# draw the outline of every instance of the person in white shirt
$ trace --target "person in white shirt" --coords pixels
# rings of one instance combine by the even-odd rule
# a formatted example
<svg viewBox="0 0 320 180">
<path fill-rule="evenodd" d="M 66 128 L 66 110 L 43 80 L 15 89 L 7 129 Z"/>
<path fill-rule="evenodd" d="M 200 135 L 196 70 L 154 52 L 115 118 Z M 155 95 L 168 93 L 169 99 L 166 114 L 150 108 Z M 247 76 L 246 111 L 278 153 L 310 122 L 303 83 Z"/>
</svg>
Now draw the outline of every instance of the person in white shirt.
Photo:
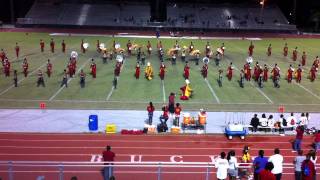
<svg viewBox="0 0 320 180">
<path fill-rule="evenodd" d="M 268 125 L 268 121 L 265 114 L 262 114 L 262 117 L 258 120 L 260 121 L 260 125 L 263 127 L 267 127 Z"/>
<path fill-rule="evenodd" d="M 304 113 L 301 113 L 301 116 L 299 120 L 299 125 L 300 125 L 305 127 L 306 130 L 307 126 L 307 119 Z"/>
<path fill-rule="evenodd" d="M 287 120 L 288 124 L 286 124 L 290 127 L 292 127 L 292 130 L 296 128 L 297 126 L 297 120 L 295 116 L 294 117 L 294 113 L 291 112 L 290 116 L 287 117 Z"/>
<path fill-rule="evenodd" d="M 235 152 L 236 151 L 232 150 L 228 153 L 227 159 L 229 162 L 229 167 L 228 171 L 229 179 L 232 180 L 236 180 L 236 178 L 238 175 L 238 167 L 237 158 L 235 156 Z"/>
<path fill-rule="evenodd" d="M 225 180 L 227 177 L 229 165 L 229 163 L 227 159 L 225 159 L 226 155 L 225 152 L 221 152 L 220 157 L 216 160 L 215 165 L 215 166 L 217 169 L 216 176 L 217 174 L 217 179 L 220 180 Z"/>
<path fill-rule="evenodd" d="M 274 166 L 273 170 L 271 172 L 276 176 L 276 180 L 280 180 L 282 175 L 283 169 L 283 160 L 284 160 L 282 155 L 280 155 L 280 151 L 277 147 L 274 151 L 274 155 L 270 156 L 270 157 L 268 161 L 268 162 L 272 162 Z"/>
</svg>

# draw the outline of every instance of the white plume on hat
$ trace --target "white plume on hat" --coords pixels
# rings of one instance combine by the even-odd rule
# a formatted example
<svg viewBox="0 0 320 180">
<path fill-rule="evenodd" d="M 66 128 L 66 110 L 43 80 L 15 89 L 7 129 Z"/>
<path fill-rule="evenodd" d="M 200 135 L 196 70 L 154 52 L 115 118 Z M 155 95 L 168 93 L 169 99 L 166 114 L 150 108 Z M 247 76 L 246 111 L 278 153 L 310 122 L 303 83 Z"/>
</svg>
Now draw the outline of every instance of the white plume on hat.
<svg viewBox="0 0 320 180">
<path fill-rule="evenodd" d="M 190 81 L 187 79 L 185 80 L 186 84 L 190 84 Z"/>
<path fill-rule="evenodd" d="M 152 64 L 149 62 L 147 62 L 147 66 L 150 66 Z"/>
</svg>

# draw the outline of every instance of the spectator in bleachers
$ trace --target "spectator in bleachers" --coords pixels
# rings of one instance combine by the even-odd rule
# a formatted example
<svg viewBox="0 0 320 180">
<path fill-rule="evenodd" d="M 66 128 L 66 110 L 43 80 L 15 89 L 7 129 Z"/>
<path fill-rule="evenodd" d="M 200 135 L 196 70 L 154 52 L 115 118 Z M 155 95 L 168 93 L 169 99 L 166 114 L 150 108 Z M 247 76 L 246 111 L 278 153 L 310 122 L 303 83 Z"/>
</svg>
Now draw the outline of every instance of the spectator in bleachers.
<svg viewBox="0 0 320 180">
<path fill-rule="evenodd" d="M 111 146 L 107 146 L 105 151 L 103 151 L 103 160 L 106 162 L 113 162 L 115 157 L 115 153 L 111 151 Z M 109 166 L 104 167 L 104 180 L 109 180 L 110 177 L 113 176 L 113 167 L 111 166 Z M 113 165 L 113 163 L 106 163 L 103 165 Z"/>
<path fill-rule="evenodd" d="M 272 171 L 272 173 L 276 176 L 276 180 L 280 180 L 282 175 L 283 169 L 283 157 L 284 156 L 280 155 L 280 151 L 279 148 L 276 148 L 274 151 L 274 155 L 270 156 L 269 160 L 268 161 L 273 163 L 274 167 Z"/>
<path fill-rule="evenodd" d="M 259 180 L 276 180 L 276 178 L 274 174 L 273 175 L 272 171 L 274 168 L 274 166 L 272 162 L 268 162 L 265 167 L 265 169 L 263 169 L 259 174 L 259 178 L 260 176 Z"/>
<path fill-rule="evenodd" d="M 301 150 L 301 145 L 303 137 L 304 131 L 304 126 L 298 126 L 296 129 L 296 137 L 294 143 L 294 151 L 292 152 L 295 152 Z"/>
<path fill-rule="evenodd" d="M 229 166 L 229 163 L 227 159 L 225 159 L 226 155 L 225 152 L 221 152 L 220 157 L 216 160 L 215 165 L 215 166 L 217 169 L 216 175 L 218 180 L 223 180 L 227 179 L 228 170 Z"/>
<path fill-rule="evenodd" d="M 251 120 L 250 125 L 252 126 L 252 130 L 253 132 L 257 132 L 257 131 L 259 124 L 259 117 L 258 119 L 257 114 L 254 114 L 254 116 Z"/>
<path fill-rule="evenodd" d="M 292 111 L 289 117 L 287 117 L 288 126 L 289 125 L 294 128 L 296 127 L 297 122 L 296 117 L 295 117 L 293 112 Z"/>
<path fill-rule="evenodd" d="M 261 126 L 263 127 L 267 127 L 268 125 L 268 119 L 267 119 L 265 114 L 263 113 L 261 118 L 259 120 Z"/>
<path fill-rule="evenodd" d="M 262 170 L 265 169 L 266 164 L 268 163 L 268 159 L 265 157 L 264 156 L 264 152 L 263 150 L 259 150 L 259 156 L 256 157 L 253 162 L 254 172 L 254 180 L 259 180 L 259 175 Z"/>
<path fill-rule="evenodd" d="M 302 163 L 306 158 L 307 157 L 303 156 L 303 151 L 301 150 L 298 151 L 298 156 L 296 156 L 294 160 L 295 172 L 295 180 L 301 180 L 302 176 L 301 167 Z"/>
<path fill-rule="evenodd" d="M 238 175 L 238 167 L 237 158 L 235 156 L 235 152 L 236 151 L 232 150 L 228 153 L 227 159 L 229 163 L 229 167 L 228 171 L 229 179 L 231 180 L 235 180 Z"/>
</svg>

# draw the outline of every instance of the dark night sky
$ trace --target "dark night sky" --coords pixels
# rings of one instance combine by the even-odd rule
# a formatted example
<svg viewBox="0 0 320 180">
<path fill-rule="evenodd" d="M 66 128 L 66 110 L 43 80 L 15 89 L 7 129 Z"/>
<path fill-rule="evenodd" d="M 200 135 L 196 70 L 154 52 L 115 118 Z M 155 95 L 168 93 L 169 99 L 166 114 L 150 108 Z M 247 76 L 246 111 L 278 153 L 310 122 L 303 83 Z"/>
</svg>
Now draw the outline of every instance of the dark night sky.
<svg viewBox="0 0 320 180">
<path fill-rule="evenodd" d="M 293 22 L 293 18 L 289 14 L 293 12 L 294 6 L 294 1 L 296 1 L 297 13 L 297 24 L 301 26 L 306 24 L 310 18 L 311 14 L 315 11 L 320 11 L 320 0 L 265 0 L 267 4 L 274 3 L 278 4 L 290 22 Z M 142 1 L 149 2 L 161 1 L 174 2 L 180 2 L 187 3 L 185 2 L 196 3 L 226 3 L 226 2 L 238 4 L 247 3 L 258 4 L 260 0 L 135 0 L 138 2 Z M 23 17 L 28 10 L 31 6 L 34 0 L 11 0 L 14 2 L 15 10 L 15 17 Z M 2 0 L 3 5 L 0 14 L 0 20 L 7 22 L 10 21 L 10 0 Z M 115 2 L 115 0 L 71 0 L 71 1 L 75 2 L 76 1 L 87 2 L 101 1 L 99 2 L 106 1 L 110 1 Z M 70 0 L 50 0 L 52 1 L 60 1 L 65 2 Z M 119 3 L 122 0 L 118 0 Z"/>
</svg>

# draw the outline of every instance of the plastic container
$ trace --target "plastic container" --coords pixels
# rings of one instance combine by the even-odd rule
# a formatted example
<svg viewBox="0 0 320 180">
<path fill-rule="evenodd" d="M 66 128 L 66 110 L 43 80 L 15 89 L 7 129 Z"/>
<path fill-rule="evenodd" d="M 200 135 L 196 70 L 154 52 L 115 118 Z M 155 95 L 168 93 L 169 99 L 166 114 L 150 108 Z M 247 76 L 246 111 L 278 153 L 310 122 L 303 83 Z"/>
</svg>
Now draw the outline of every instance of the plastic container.
<svg viewBox="0 0 320 180">
<path fill-rule="evenodd" d="M 89 118 L 89 124 L 88 122 L 89 131 L 97 131 L 98 129 L 98 116 L 96 115 L 90 115 Z"/>
</svg>

